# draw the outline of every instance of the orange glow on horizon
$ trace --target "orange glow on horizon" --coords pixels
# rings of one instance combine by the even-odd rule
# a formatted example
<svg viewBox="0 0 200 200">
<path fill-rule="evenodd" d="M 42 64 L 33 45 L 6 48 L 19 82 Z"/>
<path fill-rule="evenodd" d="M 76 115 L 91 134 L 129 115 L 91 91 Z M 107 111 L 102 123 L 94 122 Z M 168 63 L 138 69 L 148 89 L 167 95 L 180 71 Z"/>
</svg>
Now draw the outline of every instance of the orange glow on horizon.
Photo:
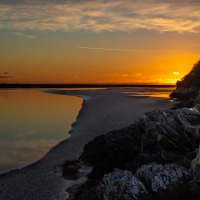
<svg viewBox="0 0 200 200">
<path fill-rule="evenodd" d="M 16 55 L 10 56 L 14 59 L 9 59 L 4 56 L 0 62 L 1 66 L 15 66 L 11 69 L 4 68 L 3 73 L 9 71 L 9 74 L 0 74 L 0 83 L 21 83 L 60 84 L 65 84 L 69 83 L 76 84 L 87 84 L 120 83 L 128 84 L 126 83 L 139 84 L 174 84 L 190 71 L 195 63 L 198 61 L 199 57 L 197 53 L 167 53 L 163 51 L 147 52 L 142 53 L 114 51 L 86 51 L 82 49 L 78 49 L 74 52 L 70 52 L 71 57 L 68 57 L 63 53 L 47 50 L 44 54 L 42 48 L 36 52 L 28 52 L 24 55 L 17 52 Z M 2 76 L 7 76 L 12 78 L 5 78 Z"/>
<path fill-rule="evenodd" d="M 114 3 L 111 1 L 94 1 L 90 2 L 80 1 L 66 1 L 62 2 L 54 0 L 48 1 L 44 4 L 39 2 L 36 4 L 31 1 L 21 1 L 16 4 L 16 1 L 9 1 L 3 0 L 3 12 L 1 17 L 0 44 L 1 59 L 0 60 L 0 83 L 51 83 L 55 84 L 70 83 L 120 83 L 173 84 L 189 72 L 195 63 L 199 60 L 200 50 L 199 21 L 200 12 L 197 4 L 187 3 L 181 4 L 181 1 L 176 3 L 172 2 L 151 1 L 147 3 L 138 1 L 133 4 L 131 0 L 124 2 L 118 0 Z"/>
</svg>

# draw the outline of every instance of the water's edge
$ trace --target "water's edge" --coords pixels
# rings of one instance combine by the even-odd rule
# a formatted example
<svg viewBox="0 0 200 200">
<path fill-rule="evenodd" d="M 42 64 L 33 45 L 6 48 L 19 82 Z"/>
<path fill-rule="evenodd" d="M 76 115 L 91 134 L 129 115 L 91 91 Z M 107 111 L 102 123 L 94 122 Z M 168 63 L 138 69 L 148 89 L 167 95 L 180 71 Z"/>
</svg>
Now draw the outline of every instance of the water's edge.
<svg viewBox="0 0 200 200">
<path fill-rule="evenodd" d="M 72 96 L 81 98 L 82 100 L 81 106 L 80 109 L 77 114 L 74 122 L 72 122 L 71 127 L 71 128 L 68 132 L 67 134 L 69 135 L 68 138 L 62 140 L 48 150 L 48 152 L 44 154 L 41 158 L 36 161 L 35 161 L 20 168 L 18 168 L 8 171 L 9 172 L 0 173 L 0 177 L 5 175 L 12 174 L 16 172 L 22 171 L 28 169 L 30 169 L 36 166 L 41 163 L 41 162 L 47 158 L 48 158 L 48 154 L 56 148 L 60 144 L 64 142 L 73 136 L 72 135 L 72 134 L 75 127 L 76 127 L 79 116 L 84 111 L 82 111 L 85 104 L 85 100 L 84 97 L 77 95 L 69 95 L 67 96 Z M 62 94 L 56 93 L 56 91 L 41 91 L 41 92 L 53 94 L 60 95 L 64 95 Z"/>
</svg>

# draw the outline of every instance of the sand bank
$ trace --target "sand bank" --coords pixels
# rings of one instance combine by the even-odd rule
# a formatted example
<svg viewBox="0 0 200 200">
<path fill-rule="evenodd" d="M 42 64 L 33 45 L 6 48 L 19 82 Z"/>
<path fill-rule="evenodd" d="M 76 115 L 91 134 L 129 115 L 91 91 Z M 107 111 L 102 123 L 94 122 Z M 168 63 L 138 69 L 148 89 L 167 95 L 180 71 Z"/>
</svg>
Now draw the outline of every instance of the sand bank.
<svg viewBox="0 0 200 200">
<path fill-rule="evenodd" d="M 85 144 L 98 135 L 104 134 L 111 130 L 118 129 L 129 125 L 147 111 L 154 109 L 167 109 L 173 105 L 165 98 L 152 98 L 128 96 L 125 92 L 134 92 L 141 89 L 133 88 L 135 89 L 119 89 L 91 91 L 51 91 L 51 92 L 62 95 L 71 95 L 83 97 L 84 99 L 82 108 L 79 113 L 76 121 L 73 125 L 70 138 L 61 142 L 50 150 L 44 158 L 30 166 L 0 176 L 0 199 L 14 199 L 19 200 L 23 199 L 30 200 L 62 199 L 66 199 L 68 194 L 65 191 L 66 187 L 74 183 L 73 181 L 69 181 L 62 178 L 59 172 L 58 166 L 63 164 L 67 160 L 77 159 L 81 153 Z"/>
</svg>

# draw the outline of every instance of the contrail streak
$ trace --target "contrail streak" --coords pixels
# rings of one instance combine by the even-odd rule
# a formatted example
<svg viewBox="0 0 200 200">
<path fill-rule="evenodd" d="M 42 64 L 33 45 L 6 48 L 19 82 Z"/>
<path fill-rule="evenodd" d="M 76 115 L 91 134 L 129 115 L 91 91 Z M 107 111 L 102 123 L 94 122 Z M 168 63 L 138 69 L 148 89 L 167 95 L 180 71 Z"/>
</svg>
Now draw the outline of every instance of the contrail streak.
<svg viewBox="0 0 200 200">
<path fill-rule="evenodd" d="M 102 48 L 88 47 L 79 47 L 77 48 L 83 49 L 94 50 L 98 50 L 111 51 L 115 51 L 130 52 L 134 52 L 143 53 L 147 53 L 148 52 L 149 53 L 153 51 L 145 51 L 141 50 L 129 49 L 120 49 L 106 48 Z"/>
</svg>

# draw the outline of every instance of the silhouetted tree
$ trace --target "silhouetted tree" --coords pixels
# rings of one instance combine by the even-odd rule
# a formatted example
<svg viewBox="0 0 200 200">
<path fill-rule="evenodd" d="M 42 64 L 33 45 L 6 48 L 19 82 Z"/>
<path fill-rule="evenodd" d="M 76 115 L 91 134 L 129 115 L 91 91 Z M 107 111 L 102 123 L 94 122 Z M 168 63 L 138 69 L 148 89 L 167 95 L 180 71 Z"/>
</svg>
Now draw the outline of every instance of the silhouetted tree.
<svg viewBox="0 0 200 200">
<path fill-rule="evenodd" d="M 193 67 L 190 73 L 189 73 L 183 77 L 181 81 L 177 81 L 176 86 L 178 88 L 200 88 L 200 59 Z"/>
</svg>

